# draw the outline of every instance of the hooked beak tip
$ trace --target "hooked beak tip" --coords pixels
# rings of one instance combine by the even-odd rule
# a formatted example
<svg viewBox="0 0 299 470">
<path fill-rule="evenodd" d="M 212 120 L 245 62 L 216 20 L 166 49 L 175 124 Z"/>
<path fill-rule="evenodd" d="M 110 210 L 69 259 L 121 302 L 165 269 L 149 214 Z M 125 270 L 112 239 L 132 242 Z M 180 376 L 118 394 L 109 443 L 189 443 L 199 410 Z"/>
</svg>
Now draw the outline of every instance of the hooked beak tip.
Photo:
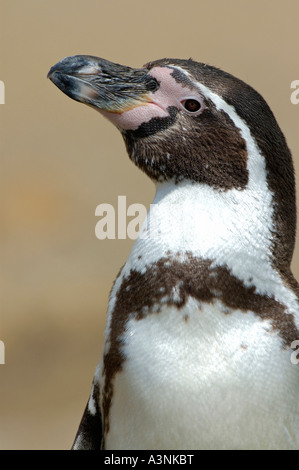
<svg viewBox="0 0 299 470">
<path fill-rule="evenodd" d="M 147 104 L 150 92 L 154 90 L 159 86 L 149 74 L 147 69 L 133 69 L 129 67 L 116 64 L 106 60 L 92 56 L 79 56 L 77 55 L 64 58 L 50 69 L 47 76 L 57 87 L 71 98 L 89 105 L 99 110 L 115 113 L 121 113 L 136 106 Z"/>
</svg>

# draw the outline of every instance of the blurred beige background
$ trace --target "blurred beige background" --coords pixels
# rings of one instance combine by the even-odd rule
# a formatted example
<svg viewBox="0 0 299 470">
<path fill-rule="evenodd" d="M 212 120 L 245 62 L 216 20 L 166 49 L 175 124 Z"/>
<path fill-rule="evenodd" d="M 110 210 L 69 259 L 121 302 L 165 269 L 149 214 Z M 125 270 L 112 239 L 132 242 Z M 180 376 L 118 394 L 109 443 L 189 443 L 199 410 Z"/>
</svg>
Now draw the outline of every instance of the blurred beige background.
<svg viewBox="0 0 299 470">
<path fill-rule="evenodd" d="M 133 242 L 129 240 L 100 241 L 95 236 L 95 207 L 101 203 L 117 204 L 117 195 L 126 195 L 128 204 L 136 202 L 149 206 L 154 194 L 153 184 L 128 160 L 120 134 L 96 112 L 67 98 L 46 77 L 49 68 L 63 57 L 75 54 L 91 54 L 134 67 L 142 66 L 147 61 L 164 57 L 191 58 L 218 66 L 248 82 L 263 95 L 274 112 L 291 148 L 298 174 L 299 158 L 299 107 L 290 103 L 290 82 L 299 78 L 298 48 L 299 40 L 298 24 L 299 0 L 238 0 L 150 0 L 103 1 L 99 0 L 0 0 L 0 78 L 5 84 L 5 105 L 0 105 L 1 195 L 1 296 L 0 339 L 4 341 L 6 350 L 6 365 L 0 365 L 0 449 L 70 449 L 89 394 L 93 373 L 101 353 L 107 303 L 110 287 L 120 267 L 125 261 Z M 294 274 L 299 278 L 299 248 L 298 244 L 293 263 Z"/>
</svg>

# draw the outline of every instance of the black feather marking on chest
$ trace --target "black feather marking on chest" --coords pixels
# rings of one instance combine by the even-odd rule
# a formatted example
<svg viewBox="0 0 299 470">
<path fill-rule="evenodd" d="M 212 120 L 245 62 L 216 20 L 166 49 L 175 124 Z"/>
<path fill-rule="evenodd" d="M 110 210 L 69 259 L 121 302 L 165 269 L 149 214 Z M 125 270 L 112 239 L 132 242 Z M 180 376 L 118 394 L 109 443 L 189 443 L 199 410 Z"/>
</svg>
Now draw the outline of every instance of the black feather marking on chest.
<svg viewBox="0 0 299 470">
<path fill-rule="evenodd" d="M 286 307 L 272 298 L 257 293 L 254 286 L 248 287 L 239 279 L 231 274 L 230 270 L 224 266 L 213 266 L 213 261 L 196 258 L 190 254 L 184 255 L 184 261 L 179 261 L 179 255 L 165 257 L 153 264 L 143 273 L 132 269 L 128 276 L 124 278 L 118 291 L 116 301 L 111 320 L 109 341 L 110 347 L 108 351 L 104 356 L 104 367 L 105 383 L 103 394 L 104 432 L 109 433 L 109 412 L 113 395 L 113 380 L 116 374 L 120 371 L 125 360 L 123 353 L 123 337 L 127 323 L 130 319 L 141 320 L 148 315 L 155 314 L 159 315 L 163 306 L 176 306 L 179 312 L 191 296 L 201 303 L 212 303 L 218 300 L 229 309 L 227 314 L 233 314 L 234 309 L 242 310 L 245 314 L 249 311 L 253 312 L 259 320 L 270 320 L 273 332 L 277 332 L 281 339 L 283 348 L 289 348 L 292 342 L 299 337 L 299 333 L 295 325 L 294 316 L 286 312 Z"/>
</svg>

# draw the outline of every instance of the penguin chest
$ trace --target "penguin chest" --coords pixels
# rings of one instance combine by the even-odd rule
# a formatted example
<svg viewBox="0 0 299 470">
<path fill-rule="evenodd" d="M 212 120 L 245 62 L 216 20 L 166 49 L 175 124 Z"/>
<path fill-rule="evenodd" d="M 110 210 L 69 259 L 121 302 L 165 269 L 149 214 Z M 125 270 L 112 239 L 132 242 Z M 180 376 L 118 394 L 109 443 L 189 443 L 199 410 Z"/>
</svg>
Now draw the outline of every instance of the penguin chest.
<svg viewBox="0 0 299 470">
<path fill-rule="evenodd" d="M 133 316 L 128 319 L 121 341 L 122 364 L 113 379 L 113 391 L 109 415 L 109 423 L 105 439 L 106 449 L 204 449 L 296 448 L 299 444 L 298 403 L 296 396 L 299 385 L 298 369 L 290 362 L 290 352 L 282 347 L 281 337 L 274 332 L 270 321 L 258 318 L 253 312 L 227 308 L 219 299 L 209 304 L 190 297 L 181 308 L 175 305 L 155 306 L 140 318 Z"/>
</svg>

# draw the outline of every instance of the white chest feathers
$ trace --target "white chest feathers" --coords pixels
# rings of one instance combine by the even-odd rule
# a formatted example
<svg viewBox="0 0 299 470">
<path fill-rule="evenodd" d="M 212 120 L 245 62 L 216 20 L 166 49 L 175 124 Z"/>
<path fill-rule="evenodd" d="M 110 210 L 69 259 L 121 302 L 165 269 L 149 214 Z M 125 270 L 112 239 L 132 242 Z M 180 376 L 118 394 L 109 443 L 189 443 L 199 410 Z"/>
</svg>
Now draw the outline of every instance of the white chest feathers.
<svg viewBox="0 0 299 470">
<path fill-rule="evenodd" d="M 114 284 L 109 304 L 104 357 L 97 376 L 100 384 L 105 449 L 294 449 L 299 447 L 299 370 L 291 361 L 292 341 L 299 339 L 299 311 L 297 296 L 273 267 L 271 256 L 272 200 L 269 190 L 257 191 L 249 187 L 244 191 L 217 192 L 207 186 L 182 183 L 179 187 L 165 184 L 158 192 L 145 224 L 122 271 Z"/>
<path fill-rule="evenodd" d="M 120 372 L 115 375 L 109 421 L 109 431 L 105 439 L 106 449 L 294 449 L 299 447 L 299 372 L 290 360 L 290 352 L 282 347 L 282 342 L 278 332 L 274 331 L 270 320 L 258 319 L 254 313 L 228 309 L 220 300 L 211 304 L 201 303 L 191 297 L 179 311 L 176 306 L 167 307 L 140 320 L 132 319 L 127 322 L 122 351 L 125 358 Z"/>
</svg>

